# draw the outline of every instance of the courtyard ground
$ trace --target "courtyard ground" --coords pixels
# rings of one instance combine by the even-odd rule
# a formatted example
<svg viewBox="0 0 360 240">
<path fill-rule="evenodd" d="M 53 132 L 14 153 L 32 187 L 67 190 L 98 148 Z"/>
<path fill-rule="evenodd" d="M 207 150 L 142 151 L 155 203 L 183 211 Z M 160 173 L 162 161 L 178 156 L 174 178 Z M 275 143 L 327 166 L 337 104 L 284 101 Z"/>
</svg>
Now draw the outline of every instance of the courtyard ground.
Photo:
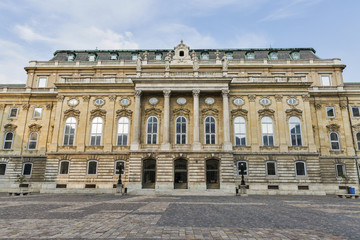
<svg viewBox="0 0 360 240">
<path fill-rule="evenodd" d="M 0 197 L 0 238 L 23 239 L 115 239 L 119 238 L 132 239 L 360 239 L 360 199 L 340 199 L 333 196 L 265 196 L 232 197 L 198 196 L 130 196 L 100 195 L 77 195 L 73 194 L 51 195 L 40 194 L 21 197 L 9 197 L 2 193 Z"/>
</svg>

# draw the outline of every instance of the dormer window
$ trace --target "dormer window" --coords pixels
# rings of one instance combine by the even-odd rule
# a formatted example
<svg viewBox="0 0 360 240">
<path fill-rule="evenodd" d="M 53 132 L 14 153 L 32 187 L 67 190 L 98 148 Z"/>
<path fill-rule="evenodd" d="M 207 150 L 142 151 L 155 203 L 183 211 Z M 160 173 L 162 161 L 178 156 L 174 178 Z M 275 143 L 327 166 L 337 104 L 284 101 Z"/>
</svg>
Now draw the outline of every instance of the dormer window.
<svg viewBox="0 0 360 240">
<path fill-rule="evenodd" d="M 94 54 L 90 54 L 92 55 L 89 55 L 88 60 L 91 61 L 95 61 L 96 60 L 96 56 Z"/>
<path fill-rule="evenodd" d="M 182 51 L 179 51 L 179 55 L 180 57 L 184 57 L 185 53 L 184 55 L 184 51 L 180 50 Z"/>
<path fill-rule="evenodd" d="M 278 60 L 278 54 L 275 52 L 271 52 L 269 55 L 269 59 L 274 60 Z"/>
<path fill-rule="evenodd" d="M 200 55 L 201 60 L 209 60 L 210 58 L 209 57 L 209 53 L 205 52 L 201 53 L 201 57 Z"/>
<path fill-rule="evenodd" d="M 255 55 L 254 52 L 248 52 L 246 55 L 246 59 L 255 59 Z"/>
<path fill-rule="evenodd" d="M 131 57 L 131 60 L 136 61 L 137 59 L 137 54 L 135 53 L 133 53 Z"/>
<path fill-rule="evenodd" d="M 113 60 L 117 60 L 118 56 L 116 53 L 114 53 L 110 55 L 110 59 Z"/>
<path fill-rule="evenodd" d="M 298 52 L 292 52 L 291 54 L 291 58 L 294 60 L 296 60 L 300 59 L 300 53 Z"/>
<path fill-rule="evenodd" d="M 75 55 L 73 54 L 68 54 L 67 59 L 67 61 L 74 61 L 75 57 Z"/>
<path fill-rule="evenodd" d="M 163 59 L 163 57 L 162 53 L 156 53 L 155 56 L 155 60 L 157 60 L 158 61 Z"/>
<path fill-rule="evenodd" d="M 228 60 L 229 59 L 233 59 L 233 53 L 231 52 L 226 52 L 225 54 Z"/>
</svg>

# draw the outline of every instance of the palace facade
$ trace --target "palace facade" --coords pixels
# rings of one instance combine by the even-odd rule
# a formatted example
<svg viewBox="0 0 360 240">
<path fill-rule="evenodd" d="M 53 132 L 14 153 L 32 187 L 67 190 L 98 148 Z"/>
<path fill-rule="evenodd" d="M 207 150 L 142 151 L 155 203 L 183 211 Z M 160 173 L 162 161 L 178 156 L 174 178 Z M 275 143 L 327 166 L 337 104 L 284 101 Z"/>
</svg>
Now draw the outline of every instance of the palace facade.
<svg viewBox="0 0 360 240">
<path fill-rule="evenodd" d="M 182 42 L 173 49 L 143 50 L 126 50 L 56 51 L 53 58 L 48 61 L 31 61 L 25 69 L 27 73 L 26 85 L 0 85 L 0 140 L 2 144 L 0 152 L 0 191 L 9 191 L 18 187 L 18 180 L 23 175 L 31 191 L 50 192 L 115 192 L 114 186 L 118 181 L 119 167 L 123 168 L 122 180 L 129 193 L 144 193 L 148 192 L 210 194 L 235 194 L 235 189 L 241 182 L 240 163 L 246 167 L 244 173 L 248 194 L 329 194 L 344 193 L 346 186 L 358 187 L 358 169 L 356 155 L 360 147 L 360 84 L 343 82 L 342 72 L 345 67 L 339 59 L 320 59 L 312 48 L 266 49 L 191 49 Z"/>
</svg>

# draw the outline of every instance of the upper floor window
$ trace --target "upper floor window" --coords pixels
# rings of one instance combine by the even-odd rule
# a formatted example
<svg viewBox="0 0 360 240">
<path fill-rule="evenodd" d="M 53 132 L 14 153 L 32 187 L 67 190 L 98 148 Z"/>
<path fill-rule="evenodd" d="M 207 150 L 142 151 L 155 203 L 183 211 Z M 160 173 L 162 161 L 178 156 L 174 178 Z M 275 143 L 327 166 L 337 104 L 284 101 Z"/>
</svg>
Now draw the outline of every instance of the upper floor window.
<svg viewBox="0 0 360 240">
<path fill-rule="evenodd" d="M 156 53 L 155 56 L 155 60 L 162 60 L 163 58 L 163 57 L 162 53 Z"/>
<path fill-rule="evenodd" d="M 48 78 L 46 77 L 39 77 L 38 80 L 38 88 L 45 88 L 46 87 Z"/>
<path fill-rule="evenodd" d="M 131 60 L 136 61 L 138 57 L 138 54 L 134 53 L 131 55 Z"/>
<path fill-rule="evenodd" d="M 238 146 L 245 146 L 246 144 L 246 130 L 245 119 L 242 117 L 236 117 L 234 120 L 234 129 L 235 145 Z"/>
<path fill-rule="evenodd" d="M 296 163 L 295 161 L 295 168 L 296 176 L 306 176 L 306 166 L 305 162 L 301 161 L 297 161 Z"/>
<path fill-rule="evenodd" d="M 227 59 L 233 59 L 233 53 L 231 52 L 226 52 L 225 54 Z"/>
<path fill-rule="evenodd" d="M 302 140 L 300 123 L 300 119 L 297 117 L 290 117 L 289 120 L 290 135 L 291 145 L 294 146 L 302 146 Z"/>
<path fill-rule="evenodd" d="M 358 150 L 360 150 L 360 133 L 359 131 L 356 135 L 357 142 Z"/>
<path fill-rule="evenodd" d="M 269 117 L 263 117 L 261 120 L 262 138 L 263 142 L 263 146 L 274 146 L 274 138 L 273 123 L 271 118 Z"/>
<path fill-rule="evenodd" d="M 176 144 L 186 144 L 186 139 L 187 127 L 186 118 L 182 116 L 181 116 L 176 119 Z"/>
<path fill-rule="evenodd" d="M 326 116 L 329 118 L 334 118 L 335 116 L 335 108 L 333 107 L 326 107 Z"/>
<path fill-rule="evenodd" d="M 33 118 L 41 118 L 42 112 L 42 108 L 40 107 L 35 107 L 33 113 Z"/>
<path fill-rule="evenodd" d="M 269 176 L 276 176 L 277 174 L 276 162 L 274 161 L 267 161 L 266 164 L 266 175 Z"/>
<path fill-rule="evenodd" d="M 209 116 L 205 118 L 205 144 L 216 144 L 216 125 L 215 118 L 211 116 Z"/>
<path fill-rule="evenodd" d="M 148 118 L 147 123 L 147 144 L 157 144 L 158 128 L 158 119 L 156 117 L 152 116 Z"/>
<path fill-rule="evenodd" d="M 38 133 L 36 132 L 31 132 L 29 136 L 28 146 L 28 150 L 33 150 L 37 149 L 38 135 Z"/>
<path fill-rule="evenodd" d="M 63 175 L 67 175 L 69 172 L 69 168 L 70 162 L 66 160 L 62 160 L 64 161 L 60 161 L 59 172 L 59 174 Z"/>
<path fill-rule="evenodd" d="M 97 161 L 95 160 L 90 160 L 89 162 L 88 160 L 87 167 L 87 174 L 90 175 L 96 175 L 97 173 Z"/>
<path fill-rule="evenodd" d="M 118 122 L 118 128 L 117 141 L 117 145 L 120 146 L 126 146 L 128 145 L 129 127 L 129 119 L 126 117 L 121 117 Z"/>
<path fill-rule="evenodd" d="M 70 117 L 66 119 L 65 123 L 64 138 L 63 145 L 66 146 L 73 146 L 74 144 L 75 135 L 76 125 L 76 120 L 74 117 Z"/>
<path fill-rule="evenodd" d="M 103 128 L 103 119 L 100 117 L 95 117 L 92 121 L 91 128 L 90 145 L 93 146 L 97 146 L 101 145 L 101 141 Z"/>
<path fill-rule="evenodd" d="M 278 58 L 278 54 L 276 52 L 273 52 L 269 53 L 269 59 L 273 60 L 277 60 Z"/>
<path fill-rule="evenodd" d="M 322 86 L 331 86 L 331 79 L 330 75 L 321 75 L 321 82 Z"/>
<path fill-rule="evenodd" d="M 360 117 L 360 107 L 355 106 L 357 107 L 352 107 L 353 118 L 354 117 Z"/>
<path fill-rule="evenodd" d="M 7 163 L 1 163 L 0 161 L 0 176 L 4 176 L 6 173 L 6 171 Z"/>
<path fill-rule="evenodd" d="M 67 61 L 74 61 L 75 59 L 75 55 L 73 54 L 69 54 L 67 57 Z"/>
<path fill-rule="evenodd" d="M 335 164 L 336 177 L 344 177 L 346 174 L 345 168 L 345 164 L 339 163 L 340 164 Z"/>
<path fill-rule="evenodd" d="M 110 60 L 117 60 L 118 59 L 118 55 L 114 53 L 115 54 L 111 54 L 110 56 Z"/>
<path fill-rule="evenodd" d="M 209 60 L 210 59 L 209 54 L 210 53 L 204 52 L 202 54 L 201 52 L 200 59 L 203 60 Z"/>
<path fill-rule="evenodd" d="M 248 174 L 248 165 L 247 161 L 238 161 L 237 164 L 237 172 L 240 177 L 241 175 L 241 166 L 245 167 L 244 168 L 244 176 L 247 176 Z"/>
<path fill-rule="evenodd" d="M 18 108 L 16 107 L 11 107 L 9 113 L 9 118 L 16 118 L 18 113 Z"/>
<path fill-rule="evenodd" d="M 29 163 L 29 162 L 27 163 L 23 163 L 22 174 L 24 176 L 31 176 L 32 172 L 32 169 L 33 163 Z"/>
<path fill-rule="evenodd" d="M 340 141 L 338 133 L 334 132 L 331 132 L 330 135 L 330 142 L 331 150 L 340 150 Z"/>
<path fill-rule="evenodd" d="M 11 150 L 12 148 L 12 146 L 14 138 L 14 133 L 10 131 L 8 132 L 6 132 L 4 136 L 4 140 L 3 147 L 4 150 Z"/>
<path fill-rule="evenodd" d="M 247 54 L 246 52 L 245 58 L 248 59 L 255 59 L 255 53 L 253 52 L 248 52 Z"/>
<path fill-rule="evenodd" d="M 292 52 L 291 54 L 291 58 L 294 60 L 296 60 L 300 59 L 300 53 L 298 52 Z"/>
<path fill-rule="evenodd" d="M 88 57 L 88 60 L 91 61 L 95 61 L 96 59 L 96 55 L 92 54 L 91 53 Z"/>
</svg>

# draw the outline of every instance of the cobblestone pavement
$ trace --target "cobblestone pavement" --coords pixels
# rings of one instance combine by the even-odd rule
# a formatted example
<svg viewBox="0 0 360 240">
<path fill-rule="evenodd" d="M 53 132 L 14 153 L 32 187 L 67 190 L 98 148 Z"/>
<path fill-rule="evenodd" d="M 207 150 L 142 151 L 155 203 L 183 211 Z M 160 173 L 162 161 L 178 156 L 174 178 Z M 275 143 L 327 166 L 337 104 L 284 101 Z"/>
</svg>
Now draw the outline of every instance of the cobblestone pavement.
<svg viewBox="0 0 360 240">
<path fill-rule="evenodd" d="M 127 239 L 360 239 L 360 199 L 339 199 L 334 196 L 319 197 L 309 196 L 254 196 L 244 197 L 174 196 L 126 196 L 104 195 L 38 195 L 10 197 L 0 194 L 0 238 L 23 239 L 116 239 L 120 238 Z"/>
</svg>

